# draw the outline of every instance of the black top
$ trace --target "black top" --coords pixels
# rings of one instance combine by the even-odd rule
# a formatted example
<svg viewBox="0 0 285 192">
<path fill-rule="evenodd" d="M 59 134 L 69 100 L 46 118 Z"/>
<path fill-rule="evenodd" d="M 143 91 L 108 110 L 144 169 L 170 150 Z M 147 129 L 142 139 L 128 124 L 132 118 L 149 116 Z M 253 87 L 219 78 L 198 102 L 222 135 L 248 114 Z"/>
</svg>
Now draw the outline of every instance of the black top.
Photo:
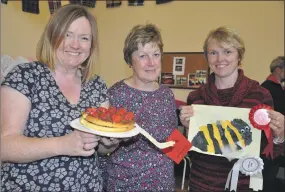
<svg viewBox="0 0 285 192">
<path fill-rule="evenodd" d="M 274 108 L 276 112 L 277 111 L 285 115 L 285 89 L 283 89 L 280 83 L 277 83 L 270 80 L 266 80 L 260 85 L 263 87 L 267 89 L 271 93 L 273 100 L 274 104 Z"/>
</svg>

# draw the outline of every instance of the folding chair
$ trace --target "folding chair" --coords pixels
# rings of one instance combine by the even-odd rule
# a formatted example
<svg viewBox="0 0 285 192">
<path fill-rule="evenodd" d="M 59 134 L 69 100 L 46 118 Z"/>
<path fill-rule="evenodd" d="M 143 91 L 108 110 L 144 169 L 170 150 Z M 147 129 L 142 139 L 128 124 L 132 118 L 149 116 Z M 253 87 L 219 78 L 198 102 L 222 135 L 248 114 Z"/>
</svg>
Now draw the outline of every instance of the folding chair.
<svg viewBox="0 0 285 192">
<path fill-rule="evenodd" d="M 187 156 L 186 155 L 183 159 L 184 164 L 183 171 L 182 181 L 181 186 L 181 190 L 185 189 L 184 188 L 185 179 L 186 175 L 186 171 L 187 161 L 189 164 L 189 171 L 191 171 L 190 168 L 191 170 L 191 166 L 192 164 L 190 158 Z M 188 188 L 189 190 L 189 185 Z"/>
</svg>

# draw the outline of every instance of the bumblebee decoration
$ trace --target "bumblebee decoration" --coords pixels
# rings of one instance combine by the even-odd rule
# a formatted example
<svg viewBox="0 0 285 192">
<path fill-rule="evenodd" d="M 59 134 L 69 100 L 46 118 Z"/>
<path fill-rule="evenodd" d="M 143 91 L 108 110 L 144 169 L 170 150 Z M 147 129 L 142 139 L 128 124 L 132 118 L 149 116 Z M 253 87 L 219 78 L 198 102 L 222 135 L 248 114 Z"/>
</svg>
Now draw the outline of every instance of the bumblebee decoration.
<svg viewBox="0 0 285 192">
<path fill-rule="evenodd" d="M 235 151 L 243 149 L 246 146 L 250 145 L 252 141 L 252 136 L 251 127 L 245 122 L 241 119 L 233 119 L 232 121 L 226 120 L 220 120 L 215 123 L 199 127 L 200 131 L 196 134 L 192 141 L 192 145 L 205 152 L 216 154 L 222 154 L 223 149 L 227 148 L 227 150 L 230 149 L 230 151 Z"/>
</svg>

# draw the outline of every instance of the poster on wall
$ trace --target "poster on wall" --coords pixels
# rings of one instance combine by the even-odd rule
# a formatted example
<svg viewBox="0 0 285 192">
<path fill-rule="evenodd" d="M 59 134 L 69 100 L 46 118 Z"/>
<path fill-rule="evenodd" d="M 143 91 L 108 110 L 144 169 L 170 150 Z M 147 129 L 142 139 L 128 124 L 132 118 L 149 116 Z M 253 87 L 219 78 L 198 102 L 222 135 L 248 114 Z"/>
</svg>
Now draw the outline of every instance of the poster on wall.
<svg viewBox="0 0 285 192">
<path fill-rule="evenodd" d="M 207 80 L 207 70 L 196 70 L 196 73 L 195 78 L 196 82 L 195 82 L 197 86 L 199 86 L 205 84 L 206 84 Z"/>
<path fill-rule="evenodd" d="M 163 84 L 171 88 L 180 89 L 196 89 L 207 82 L 209 72 L 209 65 L 208 65 L 203 52 L 164 52 L 162 56 L 162 61 L 160 84 Z"/>
<path fill-rule="evenodd" d="M 184 57 L 174 57 L 173 62 L 173 74 L 176 75 L 184 75 L 185 67 L 185 62 L 186 58 Z"/>
<path fill-rule="evenodd" d="M 173 73 L 161 73 L 160 83 L 162 84 L 169 85 L 174 85 L 175 83 L 175 75 L 174 77 Z"/>
<path fill-rule="evenodd" d="M 234 156 L 234 158 L 240 158 L 247 155 L 255 156 L 259 156 L 260 150 L 261 135 L 261 131 L 253 127 L 250 122 L 249 117 L 250 109 L 248 108 L 223 107 L 219 106 L 199 105 L 192 104 L 193 108 L 195 112 L 195 116 L 191 117 L 191 122 L 189 126 L 188 140 L 192 143 L 193 146 L 190 150 L 196 151 L 200 153 L 217 156 L 225 156 L 226 153 L 229 156 Z"/>
<path fill-rule="evenodd" d="M 183 76 L 176 76 L 176 78 L 175 85 L 178 86 L 185 86 L 187 83 L 187 78 Z"/>
<path fill-rule="evenodd" d="M 188 82 L 187 86 L 190 88 L 197 88 L 200 86 L 197 84 L 196 77 L 196 73 L 188 73 Z"/>
</svg>

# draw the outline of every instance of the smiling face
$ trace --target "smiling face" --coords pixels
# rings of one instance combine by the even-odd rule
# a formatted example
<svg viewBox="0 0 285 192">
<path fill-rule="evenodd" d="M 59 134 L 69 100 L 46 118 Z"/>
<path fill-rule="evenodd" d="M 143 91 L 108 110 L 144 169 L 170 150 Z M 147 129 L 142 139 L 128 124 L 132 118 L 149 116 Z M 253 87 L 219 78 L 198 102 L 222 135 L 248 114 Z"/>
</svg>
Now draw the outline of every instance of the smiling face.
<svg viewBox="0 0 285 192">
<path fill-rule="evenodd" d="M 238 52 L 236 48 L 230 45 L 224 44 L 226 43 L 221 43 L 217 41 L 213 38 L 209 43 L 207 49 L 207 57 L 209 65 L 211 69 L 215 74 L 217 77 L 221 78 L 225 77 L 229 77 L 235 73 L 237 73 L 238 65 L 240 60 L 239 57 Z"/>
<path fill-rule="evenodd" d="M 133 71 L 133 77 L 137 80 L 143 83 L 148 83 L 155 82 L 157 79 L 161 71 L 161 52 L 158 46 L 154 43 L 146 43 L 143 47 L 141 43 L 138 46 L 138 50 L 132 53 L 132 63 L 131 63 Z"/>
<path fill-rule="evenodd" d="M 71 24 L 66 32 L 65 36 L 63 40 L 57 50 L 57 59 L 59 63 L 67 67 L 77 67 L 80 65 L 89 57 L 90 53 L 92 38 L 91 31 L 91 27 L 89 21 L 84 17 L 80 17 L 71 23 Z"/>
</svg>

